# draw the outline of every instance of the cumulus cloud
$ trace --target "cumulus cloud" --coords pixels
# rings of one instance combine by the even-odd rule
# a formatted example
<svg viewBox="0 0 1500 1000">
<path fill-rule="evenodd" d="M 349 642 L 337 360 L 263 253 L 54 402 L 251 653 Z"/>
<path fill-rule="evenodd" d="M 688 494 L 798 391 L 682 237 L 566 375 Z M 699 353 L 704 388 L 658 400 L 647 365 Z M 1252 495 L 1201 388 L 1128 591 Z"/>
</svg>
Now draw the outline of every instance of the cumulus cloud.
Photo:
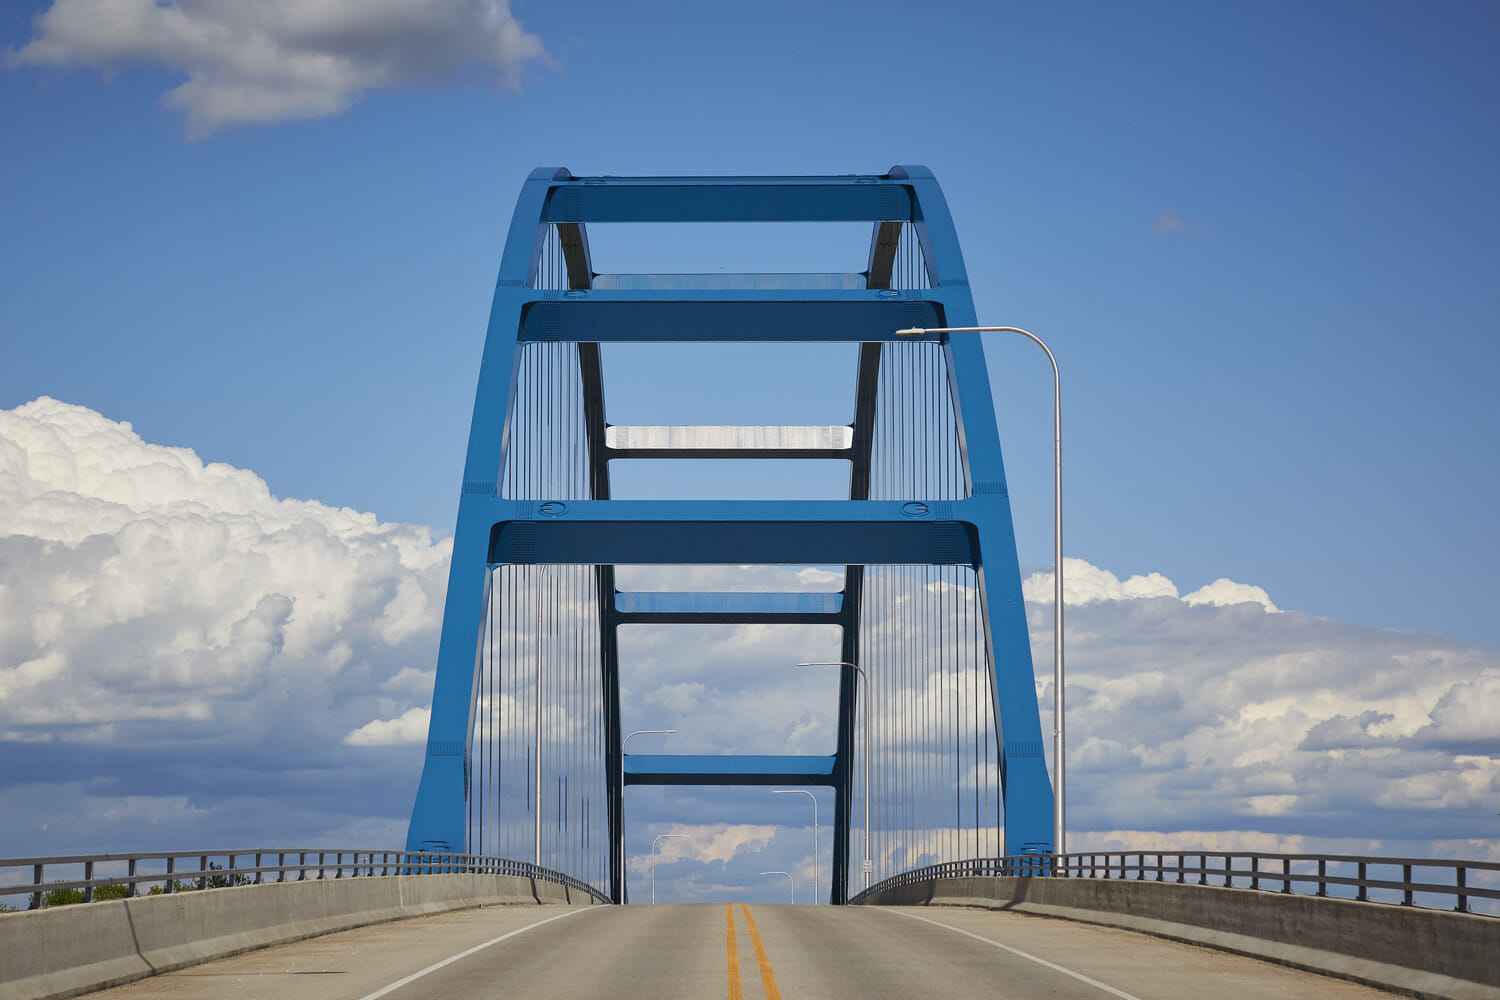
<svg viewBox="0 0 1500 1000">
<path fill-rule="evenodd" d="M 1095 601 L 1112 601 L 1158 597 L 1178 598 L 1179 594 L 1173 582 L 1158 572 L 1132 576 L 1122 582 L 1118 577 L 1081 559 L 1064 557 L 1064 602 L 1068 605 L 1083 604 Z M 1028 602 L 1049 603 L 1054 599 L 1055 575 L 1050 569 L 1033 575 L 1023 580 L 1023 595 Z"/>
<path fill-rule="evenodd" d="M 686 860 L 723 865 L 743 854 L 756 853 L 772 840 L 777 828 L 771 825 L 717 823 L 713 824 L 687 824 L 673 823 L 660 831 L 671 836 L 660 840 L 655 854 L 648 853 L 631 855 L 629 870 L 648 873 L 652 864 Z"/>
<path fill-rule="evenodd" d="M 450 545 L 417 526 L 383 524 L 367 513 L 276 497 L 256 474 L 143 440 L 127 424 L 45 397 L 0 415 L 0 826 L 17 853 L 307 840 L 382 846 L 401 843 L 420 765 Z M 1222 579 L 1184 593 L 1160 572 L 1121 577 L 1079 559 L 1067 560 L 1070 817 L 1074 848 L 1325 849 L 1485 857 L 1500 795 L 1500 655 L 1438 636 L 1374 629 L 1278 609 L 1262 588 Z M 621 632 L 626 729 L 676 728 L 679 734 L 631 744 L 640 753 L 831 753 L 838 671 L 795 668 L 797 660 L 838 658 L 837 632 L 824 626 L 629 626 Z M 628 796 L 633 871 L 655 832 L 690 831 L 692 841 L 663 841 L 662 856 L 713 874 L 695 888 L 755 883 L 762 868 L 805 871 L 810 843 L 804 811 L 759 790 L 681 794 L 633 787 Z M 687 568 L 680 570 L 621 569 L 621 589 L 835 590 L 841 574 L 827 568 Z M 1052 578 L 1041 572 L 1023 581 L 1044 732 L 1050 728 Z M 995 849 L 947 829 L 911 838 L 911 864 L 943 852 Z M 952 681 L 922 684 L 897 696 L 915 711 L 952 688 Z M 501 698 L 501 717 L 525 718 Z"/>
<path fill-rule="evenodd" d="M 186 114 L 190 132 L 197 137 L 221 127 L 324 117 L 344 112 L 370 90 L 412 86 L 476 83 L 498 90 L 516 90 L 527 64 L 547 58 L 541 40 L 525 31 L 505 0 L 262 0 L 251 3 L 216 0 L 56 0 L 34 19 L 34 37 L 27 45 L 6 53 L 9 65 L 108 68 L 142 64 L 159 66 L 188 78 L 161 98 L 164 106 Z"/>
<path fill-rule="evenodd" d="M 1491 831 L 1500 780 L 1500 735 L 1492 708 L 1500 694 L 1500 656 L 1435 635 L 1375 629 L 1278 610 L 1262 589 L 1221 579 L 1180 599 L 1126 597 L 1106 572 L 1069 561 L 1067 571 L 1084 583 L 1076 600 L 1070 587 L 1068 634 L 1070 815 L 1079 848 L 1118 842 L 1113 831 L 1144 828 L 1183 844 L 1183 831 L 1213 830 L 1239 844 L 1334 842 L 1354 836 L 1403 847 Z M 1050 713 L 1050 573 L 1027 580 L 1028 614 L 1043 714 Z M 1159 842 L 1143 833 L 1141 844 Z"/>
<path fill-rule="evenodd" d="M 1188 605 L 1207 604 L 1226 606 L 1252 603 L 1261 605 L 1266 611 L 1274 613 L 1279 610 L 1271 601 L 1266 591 L 1258 586 L 1237 583 L 1226 578 L 1220 578 L 1182 598 Z"/>
<path fill-rule="evenodd" d="M 110 777 L 95 788 L 100 795 L 132 794 L 158 781 L 214 786 L 213 768 L 228 765 L 244 786 L 293 769 L 345 767 L 337 746 L 369 747 L 412 739 L 431 694 L 430 674 L 451 546 L 421 527 L 381 523 L 371 514 L 274 497 L 264 481 L 247 470 L 201 461 L 191 450 L 146 443 L 129 426 L 84 408 L 44 397 L 0 415 L 0 740 L 0 789 L 47 778 L 49 769 L 106 768 Z M 226 799 L 237 782 L 225 781 L 215 800 Z"/>
<path fill-rule="evenodd" d="M 430 706 L 411 708 L 396 718 L 388 720 L 374 720 L 349 733 L 343 742 L 353 746 L 379 746 L 422 743 L 426 741 L 430 718 Z"/>
</svg>

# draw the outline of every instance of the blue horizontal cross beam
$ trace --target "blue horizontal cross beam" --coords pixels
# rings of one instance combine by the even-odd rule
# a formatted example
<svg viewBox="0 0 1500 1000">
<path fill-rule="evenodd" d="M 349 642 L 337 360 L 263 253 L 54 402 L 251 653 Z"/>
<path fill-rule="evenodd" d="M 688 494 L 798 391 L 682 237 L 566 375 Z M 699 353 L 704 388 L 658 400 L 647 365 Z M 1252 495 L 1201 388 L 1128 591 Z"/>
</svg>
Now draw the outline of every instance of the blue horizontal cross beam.
<svg viewBox="0 0 1500 1000">
<path fill-rule="evenodd" d="M 658 292 L 579 292 L 567 293 L 578 297 L 561 301 L 532 301 L 522 306 L 518 338 L 524 342 L 865 342 L 898 340 L 897 329 L 941 327 L 947 312 L 936 302 L 900 296 L 938 294 L 933 292 L 903 293 L 886 290 L 814 294 L 780 290 L 759 293 L 741 290 L 699 294 L 697 300 L 673 300 Z M 901 341 L 920 340 L 940 342 L 940 333 L 899 337 Z M 523 290 L 522 299 L 544 294 Z"/>
<path fill-rule="evenodd" d="M 909 221 L 913 218 L 911 188 L 898 178 L 875 175 L 851 175 L 842 177 L 671 177 L 653 178 L 589 177 L 548 189 L 542 216 L 542 222 L 741 222 L 794 221 L 824 222 Z"/>
<path fill-rule="evenodd" d="M 836 787 L 838 782 L 835 756 L 800 755 L 655 755 L 625 754 L 624 759 L 624 779 L 626 785 L 805 785 Z"/>
<path fill-rule="evenodd" d="M 588 564 L 977 565 L 976 526 L 966 521 L 936 518 L 927 505 L 889 501 L 555 501 L 537 505 L 471 495 L 464 498 L 470 517 L 487 510 L 493 515 L 489 561 L 495 564 Z"/>
<path fill-rule="evenodd" d="M 765 624 L 843 624 L 842 593 L 644 593 L 617 593 L 615 597 L 616 621 L 620 624 L 760 623 Z"/>
</svg>

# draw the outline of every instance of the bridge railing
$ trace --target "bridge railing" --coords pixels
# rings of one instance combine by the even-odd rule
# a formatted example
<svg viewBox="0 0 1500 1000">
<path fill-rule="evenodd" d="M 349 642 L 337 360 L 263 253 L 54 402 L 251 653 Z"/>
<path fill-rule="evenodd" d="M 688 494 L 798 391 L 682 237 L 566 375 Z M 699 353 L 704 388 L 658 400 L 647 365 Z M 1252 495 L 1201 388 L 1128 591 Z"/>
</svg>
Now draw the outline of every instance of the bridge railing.
<svg viewBox="0 0 1500 1000">
<path fill-rule="evenodd" d="M 596 887 L 563 873 L 512 859 L 455 853 L 381 850 L 260 850 L 121 853 L 0 859 L 0 906 L 19 896 L 26 896 L 27 909 L 40 909 L 55 892 L 54 903 L 77 902 L 290 881 L 398 875 L 467 874 L 511 875 L 564 885 L 591 895 L 600 902 L 610 902 Z M 23 877 L 29 869 L 29 881 L 9 881 Z"/>
<path fill-rule="evenodd" d="M 1015 876 L 1124 879 L 1218 886 L 1434 908 L 1450 908 L 1458 912 L 1500 916 L 1500 862 L 1339 855 L 1201 851 L 1197 852 L 1092 852 L 1056 856 L 1036 854 L 948 862 L 904 872 L 865 889 L 849 901 L 855 904 L 885 890 L 944 878 L 971 876 Z"/>
</svg>

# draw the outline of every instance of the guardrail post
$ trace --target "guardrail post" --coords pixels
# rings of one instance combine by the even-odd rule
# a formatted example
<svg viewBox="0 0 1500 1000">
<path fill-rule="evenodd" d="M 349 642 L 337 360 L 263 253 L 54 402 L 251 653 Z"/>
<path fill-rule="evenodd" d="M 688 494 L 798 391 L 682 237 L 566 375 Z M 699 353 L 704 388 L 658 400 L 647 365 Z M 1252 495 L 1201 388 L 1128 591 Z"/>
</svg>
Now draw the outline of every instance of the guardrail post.
<svg viewBox="0 0 1500 1000">
<path fill-rule="evenodd" d="M 1185 865 L 1186 854 L 1178 854 L 1176 858 L 1177 870 L 1177 877 L 1176 881 L 1179 885 L 1184 883 Z"/>
<path fill-rule="evenodd" d="M 42 892 L 39 887 L 45 882 L 43 876 L 44 870 L 44 864 L 35 864 L 33 868 L 34 885 L 38 887 L 37 891 L 31 894 L 30 901 L 28 908 L 32 910 L 40 909 L 42 905 Z"/>
<path fill-rule="evenodd" d="M 1232 886 L 1232 855 L 1224 855 L 1225 866 L 1224 875 L 1224 887 L 1228 888 Z"/>
<path fill-rule="evenodd" d="M 198 889 L 203 890 L 207 888 L 207 872 L 209 869 L 209 858 L 201 855 L 199 868 Z"/>
<path fill-rule="evenodd" d="M 84 869 L 84 875 L 85 881 L 92 881 L 94 877 L 94 861 L 86 861 Z M 92 884 L 84 887 L 84 902 L 92 902 L 94 893 Z"/>
<path fill-rule="evenodd" d="M 1361 860 L 1358 864 L 1358 879 L 1359 883 L 1357 896 L 1357 900 L 1362 901 L 1368 901 L 1366 880 L 1367 876 L 1367 863 Z M 1327 895 L 1321 882 L 1320 881 L 1320 890 L 1319 895 Z M 1320 876 L 1322 873 L 1323 869 L 1320 863 Z"/>
<path fill-rule="evenodd" d="M 1259 855 L 1251 854 L 1250 859 L 1252 864 L 1251 871 L 1251 881 L 1250 888 L 1253 890 L 1259 890 L 1259 869 L 1258 865 L 1259 859 Z"/>
<path fill-rule="evenodd" d="M 1413 891 L 1411 887 L 1412 879 L 1412 866 L 1409 864 L 1403 864 L 1403 882 L 1405 886 L 1402 906 L 1413 906 Z"/>
<path fill-rule="evenodd" d="M 1455 910 L 1459 912 L 1468 912 L 1466 888 L 1466 869 L 1461 865 L 1456 868 L 1457 903 Z"/>
<path fill-rule="evenodd" d="M 174 875 L 175 871 L 175 857 L 169 857 L 166 860 L 166 870 L 167 878 L 164 887 L 164 892 L 169 894 L 175 892 L 176 888 Z"/>
<path fill-rule="evenodd" d="M 1292 883 L 1290 871 L 1290 858 L 1282 858 L 1282 886 L 1281 893 L 1292 893 Z"/>
<path fill-rule="evenodd" d="M 127 890 L 127 898 L 134 898 L 137 894 L 137 884 L 135 880 L 137 873 L 137 860 L 134 856 L 128 859 L 128 875 L 130 879 Z"/>
</svg>

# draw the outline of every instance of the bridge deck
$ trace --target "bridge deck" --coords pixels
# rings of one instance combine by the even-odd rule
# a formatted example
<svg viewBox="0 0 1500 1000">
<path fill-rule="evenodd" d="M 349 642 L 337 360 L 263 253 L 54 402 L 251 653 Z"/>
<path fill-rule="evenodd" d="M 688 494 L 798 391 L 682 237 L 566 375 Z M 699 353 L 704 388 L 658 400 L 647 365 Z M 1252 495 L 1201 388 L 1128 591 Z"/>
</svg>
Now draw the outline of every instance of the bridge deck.
<svg viewBox="0 0 1500 1000">
<path fill-rule="evenodd" d="M 960 909 L 735 905 L 717 904 L 576 908 L 494 907 L 371 926 L 225 959 L 95 994 L 120 1000 L 275 997 L 281 1000 L 324 998 L 412 1000 L 469 996 L 534 998 L 607 996 L 622 998 L 807 997 L 1104 998 L 1199 997 L 1211 990 L 1216 1000 L 1267 1000 L 1291 997 L 1375 1000 L 1393 994 L 1245 958 L 1112 929 L 1005 913 Z"/>
</svg>

